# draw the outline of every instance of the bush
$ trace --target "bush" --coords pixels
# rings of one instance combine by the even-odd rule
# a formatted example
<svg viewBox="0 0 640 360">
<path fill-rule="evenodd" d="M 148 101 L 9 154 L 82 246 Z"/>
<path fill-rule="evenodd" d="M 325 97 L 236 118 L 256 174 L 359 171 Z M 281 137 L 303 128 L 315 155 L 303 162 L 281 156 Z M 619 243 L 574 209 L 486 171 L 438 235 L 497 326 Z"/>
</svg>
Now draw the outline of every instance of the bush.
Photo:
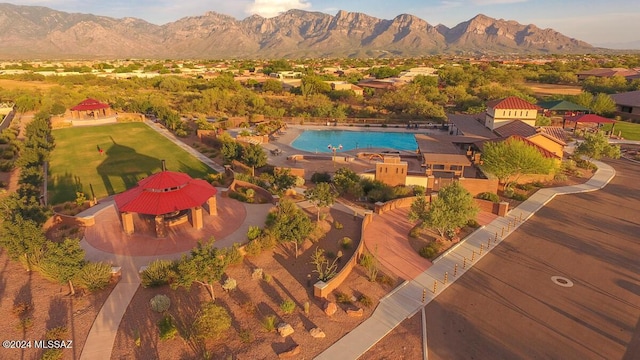
<svg viewBox="0 0 640 360">
<path fill-rule="evenodd" d="M 225 262 L 227 265 L 238 264 L 242 261 L 243 257 L 239 249 L 239 245 L 238 243 L 234 243 L 231 247 L 224 248 L 222 251 L 222 255 L 224 258 Z"/>
<path fill-rule="evenodd" d="M 484 193 L 479 193 L 476 197 L 476 198 L 485 200 L 490 201 L 496 203 L 500 202 L 500 198 L 497 194 L 489 192 L 482 192 Z"/>
<path fill-rule="evenodd" d="M 372 306 L 373 305 L 373 301 L 371 298 L 364 294 L 361 294 L 359 298 L 358 297 L 358 302 L 363 306 L 368 308 Z"/>
<path fill-rule="evenodd" d="M 413 187 L 413 191 L 415 196 L 422 196 L 425 194 L 426 190 L 427 189 L 423 186 L 418 185 L 414 185 Z"/>
<path fill-rule="evenodd" d="M 57 360 L 62 359 L 63 354 L 62 349 L 50 348 L 46 350 L 45 350 L 42 355 L 41 360 Z"/>
<path fill-rule="evenodd" d="M 413 238 L 417 238 L 420 237 L 422 230 L 420 226 L 416 225 L 411 229 L 409 233 L 409 237 Z"/>
<path fill-rule="evenodd" d="M 231 278 L 227 278 L 224 282 L 222 286 L 223 289 L 228 292 L 237 288 L 237 282 L 235 279 Z"/>
<path fill-rule="evenodd" d="M 374 282 L 377 278 L 378 272 L 379 271 L 378 266 L 378 262 L 373 254 L 367 252 L 362 255 L 360 259 L 360 265 L 364 267 L 367 271 L 367 276 L 370 282 Z"/>
<path fill-rule="evenodd" d="M 334 224 L 334 228 L 339 230 L 342 229 L 343 229 L 343 224 L 338 221 L 334 221 L 333 226 Z"/>
<path fill-rule="evenodd" d="M 169 340 L 174 339 L 178 331 L 170 315 L 166 315 L 158 322 L 159 332 L 159 336 L 160 340 Z"/>
<path fill-rule="evenodd" d="M 255 239 L 251 241 L 245 246 L 245 250 L 248 256 L 255 256 L 259 255 L 262 251 L 262 248 L 260 239 Z"/>
<path fill-rule="evenodd" d="M 244 330 L 240 330 L 238 334 L 242 343 L 247 344 L 251 343 L 254 341 L 254 337 L 252 332 L 251 331 L 247 329 L 242 329 Z"/>
<path fill-rule="evenodd" d="M 150 263 L 148 267 L 142 272 L 141 277 L 141 283 L 143 287 L 156 287 L 168 284 L 173 275 L 173 262 L 170 260 L 156 259 Z"/>
<path fill-rule="evenodd" d="M 248 202 L 248 199 L 246 195 L 240 192 L 238 192 L 232 191 L 228 194 L 230 198 L 243 202 Z"/>
<path fill-rule="evenodd" d="M 286 300 L 285 300 L 280 304 L 280 308 L 284 314 L 292 314 L 295 310 L 296 306 L 294 302 L 292 300 L 288 299 Z"/>
<path fill-rule="evenodd" d="M 351 238 L 347 237 L 343 237 L 339 242 L 339 244 L 341 248 L 346 250 L 351 248 L 353 244 L 353 242 Z"/>
<path fill-rule="evenodd" d="M 352 301 L 351 296 L 341 292 L 336 292 L 335 297 L 336 295 L 336 302 L 342 304 L 352 304 Z"/>
<path fill-rule="evenodd" d="M 467 226 L 474 228 L 479 228 L 480 226 L 480 224 L 474 219 L 472 219 L 467 222 Z"/>
<path fill-rule="evenodd" d="M 247 232 L 247 237 L 249 241 L 253 240 L 257 238 L 261 235 L 262 231 L 260 227 L 258 226 L 252 226 L 254 225 L 250 226 Z"/>
<path fill-rule="evenodd" d="M 62 326 L 53 328 L 47 330 L 45 334 L 45 339 L 48 340 L 64 340 L 68 339 L 68 330 L 65 326 Z"/>
<path fill-rule="evenodd" d="M 261 323 L 263 327 L 266 331 L 271 332 L 275 331 L 276 325 L 276 316 L 274 315 L 267 315 L 262 319 Z"/>
<path fill-rule="evenodd" d="M 517 201 L 523 201 L 527 200 L 528 196 L 525 194 L 517 193 L 513 193 L 511 197 L 510 198 Z"/>
<path fill-rule="evenodd" d="M 91 292 L 103 289 L 109 284 L 111 277 L 111 267 L 109 264 L 102 262 L 90 262 L 83 267 L 77 275 L 77 285 L 82 288 L 86 289 Z"/>
<path fill-rule="evenodd" d="M 150 305 L 153 311 L 160 313 L 162 313 L 168 310 L 170 306 L 171 302 L 169 297 L 165 295 L 161 294 L 159 294 L 155 296 L 150 300 Z"/>
<path fill-rule="evenodd" d="M 263 269 L 261 268 L 256 268 L 252 271 L 252 275 L 251 275 L 253 280 L 258 280 L 263 278 Z"/>
<path fill-rule="evenodd" d="M 440 245 L 437 241 L 433 241 L 426 246 L 421 249 L 420 248 L 419 254 L 424 258 L 431 260 L 435 259 L 438 255 L 438 253 L 440 249 Z"/>
<path fill-rule="evenodd" d="M 325 183 L 330 183 L 331 181 L 331 176 L 328 172 L 324 172 L 320 173 L 316 172 L 311 177 L 311 181 L 316 184 L 324 182 Z"/>
<path fill-rule="evenodd" d="M 217 338 L 231 327 L 231 318 L 226 309 L 211 302 L 204 304 L 202 308 L 198 314 L 194 323 L 194 329 L 199 338 Z"/>
<path fill-rule="evenodd" d="M 10 172 L 14 167 L 14 161 L 12 160 L 1 160 L 0 163 L 0 171 L 5 172 Z"/>
</svg>

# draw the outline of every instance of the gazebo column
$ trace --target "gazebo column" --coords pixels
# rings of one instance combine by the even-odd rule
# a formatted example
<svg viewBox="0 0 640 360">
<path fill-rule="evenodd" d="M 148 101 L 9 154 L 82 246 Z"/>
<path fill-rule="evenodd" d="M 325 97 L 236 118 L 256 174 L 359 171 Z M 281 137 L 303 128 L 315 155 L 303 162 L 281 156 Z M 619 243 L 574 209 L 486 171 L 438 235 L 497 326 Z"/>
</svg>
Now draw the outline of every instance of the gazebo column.
<svg viewBox="0 0 640 360">
<path fill-rule="evenodd" d="M 217 215 L 218 214 L 217 209 L 217 201 L 215 196 L 211 196 L 207 201 L 208 211 L 211 216 Z"/>
<path fill-rule="evenodd" d="M 165 222 L 164 217 L 163 215 L 158 215 L 154 217 L 156 218 L 155 219 L 156 237 L 161 238 L 167 237 L 166 236 L 166 226 Z"/>
<path fill-rule="evenodd" d="M 194 229 L 199 230 L 203 228 L 203 208 L 198 206 L 191 209 L 191 215 L 192 225 Z"/>
<path fill-rule="evenodd" d="M 121 217 L 123 229 L 125 233 L 129 235 L 134 233 L 134 229 L 133 214 L 128 212 L 123 212 L 125 213 L 121 213 Z"/>
</svg>

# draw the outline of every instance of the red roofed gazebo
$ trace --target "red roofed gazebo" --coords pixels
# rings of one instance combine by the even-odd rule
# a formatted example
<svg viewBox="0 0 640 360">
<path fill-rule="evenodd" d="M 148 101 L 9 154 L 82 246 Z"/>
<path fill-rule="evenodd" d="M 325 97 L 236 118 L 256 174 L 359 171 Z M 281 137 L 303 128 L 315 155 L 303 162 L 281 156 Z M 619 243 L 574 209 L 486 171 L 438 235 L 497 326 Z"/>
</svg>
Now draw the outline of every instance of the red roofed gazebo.
<svg viewBox="0 0 640 360">
<path fill-rule="evenodd" d="M 578 123 L 595 123 L 599 125 L 605 123 L 613 123 L 611 131 L 613 134 L 613 128 L 615 125 L 615 120 L 610 119 L 594 114 L 583 114 L 581 115 L 566 117 L 562 120 L 564 121 L 563 128 L 566 122 L 575 122 L 574 131 L 576 130 Z"/>
<path fill-rule="evenodd" d="M 88 98 L 86 99 L 70 109 L 73 119 L 97 119 L 101 117 L 106 117 L 111 115 L 111 109 L 109 105 L 101 102 L 95 99 Z"/>
<path fill-rule="evenodd" d="M 215 196 L 217 192 L 216 188 L 204 180 L 194 179 L 184 173 L 165 171 L 163 165 L 163 171 L 152 175 L 138 182 L 137 186 L 122 193 L 115 195 L 114 199 L 121 216 L 124 231 L 128 234 L 134 233 L 133 213 L 155 216 L 156 237 L 166 237 L 166 225 L 180 224 L 188 221 L 189 217 L 194 228 L 201 229 L 203 225 L 202 212 L 202 206 L 206 202 L 210 215 L 217 215 L 216 200 Z"/>
</svg>

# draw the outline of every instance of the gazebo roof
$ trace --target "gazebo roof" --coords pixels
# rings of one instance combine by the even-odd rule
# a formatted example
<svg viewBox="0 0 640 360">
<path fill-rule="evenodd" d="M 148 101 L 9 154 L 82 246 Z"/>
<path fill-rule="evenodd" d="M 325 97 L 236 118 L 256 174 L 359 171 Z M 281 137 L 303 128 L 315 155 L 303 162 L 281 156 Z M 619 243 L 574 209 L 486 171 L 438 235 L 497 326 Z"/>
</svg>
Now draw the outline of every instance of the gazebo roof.
<svg viewBox="0 0 640 360">
<path fill-rule="evenodd" d="M 582 115 L 567 117 L 566 116 L 565 120 L 574 122 L 583 123 L 615 123 L 615 120 L 610 119 L 594 114 L 582 114 Z"/>
<path fill-rule="evenodd" d="M 84 111 L 97 110 L 109 108 L 110 106 L 95 99 L 89 98 L 88 98 L 81 102 L 77 105 L 71 108 L 72 111 Z"/>
<path fill-rule="evenodd" d="M 538 102 L 538 104 L 541 108 L 553 111 L 589 111 L 589 109 L 580 105 L 564 100 L 555 100 L 551 101 Z"/>
<path fill-rule="evenodd" d="M 183 173 L 168 171 L 163 171 L 152 175 L 138 182 L 137 186 L 122 193 L 118 194 L 114 197 L 115 202 L 120 212 L 132 212 L 153 215 L 160 215 L 200 206 L 217 193 L 217 189 L 204 180 L 194 179 L 188 175 Z"/>
</svg>

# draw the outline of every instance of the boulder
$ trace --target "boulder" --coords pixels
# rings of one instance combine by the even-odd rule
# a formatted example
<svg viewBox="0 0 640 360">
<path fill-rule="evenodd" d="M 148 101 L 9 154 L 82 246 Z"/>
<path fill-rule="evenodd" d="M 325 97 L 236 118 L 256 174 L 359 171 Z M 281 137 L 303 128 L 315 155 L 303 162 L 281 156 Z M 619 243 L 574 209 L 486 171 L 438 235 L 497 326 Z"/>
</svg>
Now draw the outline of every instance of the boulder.
<svg viewBox="0 0 640 360">
<path fill-rule="evenodd" d="M 326 315 L 330 316 L 334 315 L 337 311 L 337 306 L 335 302 L 327 302 L 324 308 L 324 311 Z"/>
<path fill-rule="evenodd" d="M 314 328 L 310 330 L 310 335 L 314 338 L 325 338 L 326 336 L 326 335 L 321 329 L 317 328 Z"/>
<path fill-rule="evenodd" d="M 290 348 L 284 352 L 278 354 L 278 357 L 282 359 L 288 358 L 292 358 L 297 356 L 300 352 L 300 346 L 296 344 L 297 345 L 294 345 Z"/>
<path fill-rule="evenodd" d="M 280 336 L 285 337 L 286 337 L 294 333 L 294 330 L 290 324 L 284 323 L 282 323 L 278 325 L 277 330 Z"/>
<path fill-rule="evenodd" d="M 362 317 L 363 315 L 363 309 L 361 308 L 357 308 L 359 309 L 348 309 L 347 311 L 347 315 L 351 317 Z"/>
</svg>

